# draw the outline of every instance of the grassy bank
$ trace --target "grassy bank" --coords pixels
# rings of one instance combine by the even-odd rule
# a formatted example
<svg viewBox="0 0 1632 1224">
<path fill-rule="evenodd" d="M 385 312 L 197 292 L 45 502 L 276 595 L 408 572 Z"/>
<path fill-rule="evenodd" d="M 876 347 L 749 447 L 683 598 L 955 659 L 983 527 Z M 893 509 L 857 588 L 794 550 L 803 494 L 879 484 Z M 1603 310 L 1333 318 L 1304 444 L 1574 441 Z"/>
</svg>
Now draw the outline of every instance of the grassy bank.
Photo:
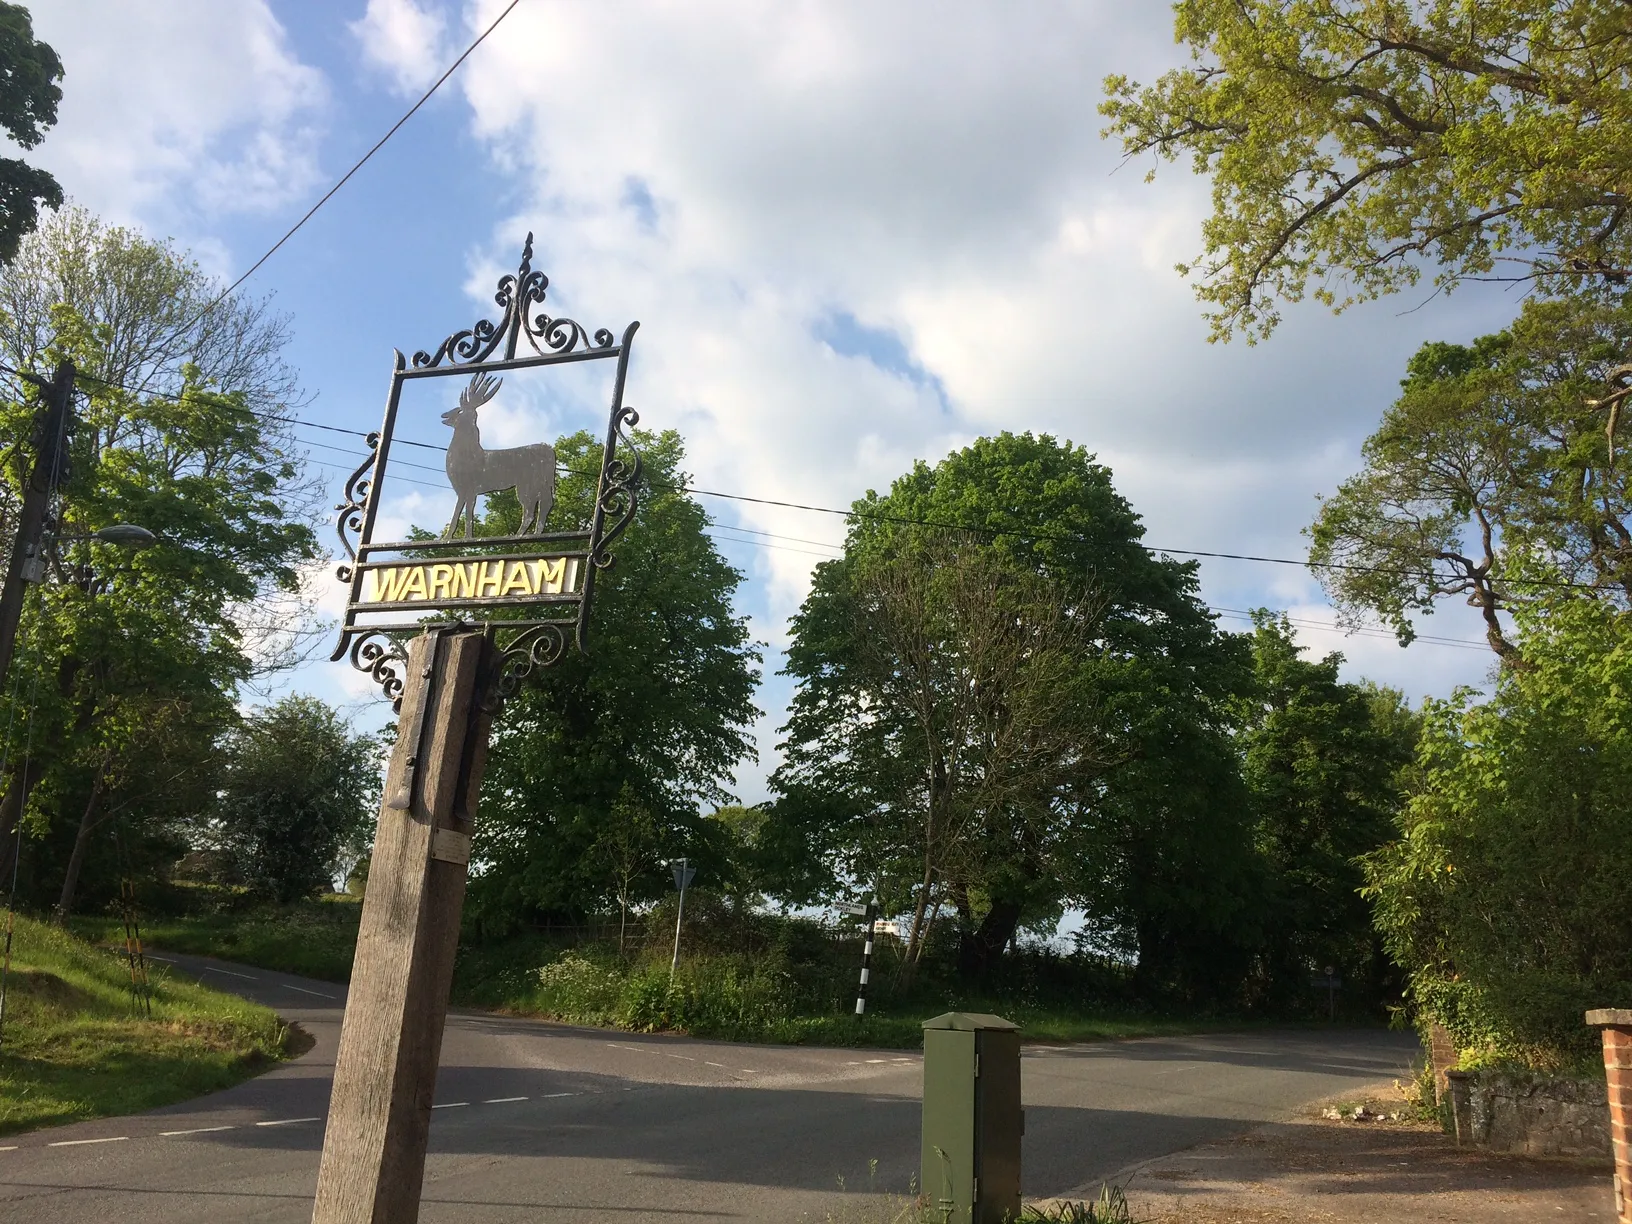
<svg viewBox="0 0 1632 1224">
<path fill-rule="evenodd" d="M 179 916 L 149 915 L 142 920 L 142 936 L 148 945 L 177 952 L 215 957 L 327 981 L 345 982 L 349 977 L 356 941 L 361 904 L 348 896 L 286 906 L 200 906 L 203 912 Z M 86 917 L 72 919 L 71 930 L 92 943 L 114 944 L 124 938 L 120 919 Z"/>
<path fill-rule="evenodd" d="M 187 982 L 152 973 L 151 1018 L 133 1008 L 129 968 L 123 959 L 50 926 L 19 917 L 14 937 L 4 1027 L 0 1035 L 0 1134 L 152 1108 L 223 1088 L 265 1069 L 287 1053 L 291 1035 L 269 1009 Z"/>
<path fill-rule="evenodd" d="M 635 941 L 621 954 L 613 940 L 570 940 L 558 933 L 533 932 L 495 941 L 468 941 L 459 949 L 453 991 L 454 1004 L 634 1031 L 683 1031 L 696 1036 L 745 1041 L 917 1048 L 924 1018 L 949 1010 L 993 1012 L 1020 1023 L 1029 1041 L 1074 1041 L 1184 1033 L 1241 1026 L 1240 1018 L 1172 1015 L 1138 1005 L 1116 972 L 1065 957 L 1040 955 L 1011 957 L 983 991 L 968 991 L 942 961 L 927 963 L 910 989 L 899 987 L 892 947 L 881 945 L 866 1017 L 858 1022 L 853 1013 L 860 954 L 860 939 L 841 937 L 810 922 L 736 912 L 689 897 L 683 956 L 671 985 L 667 936 L 648 945 Z M 260 907 L 148 920 L 143 928 L 150 944 L 338 982 L 349 976 L 361 906 L 347 898 L 282 907 Z M 113 939 L 117 932 L 108 923 L 91 920 L 75 927 L 89 938 Z M 653 916 L 650 928 L 666 934 L 672 930 L 672 912 Z"/>
</svg>

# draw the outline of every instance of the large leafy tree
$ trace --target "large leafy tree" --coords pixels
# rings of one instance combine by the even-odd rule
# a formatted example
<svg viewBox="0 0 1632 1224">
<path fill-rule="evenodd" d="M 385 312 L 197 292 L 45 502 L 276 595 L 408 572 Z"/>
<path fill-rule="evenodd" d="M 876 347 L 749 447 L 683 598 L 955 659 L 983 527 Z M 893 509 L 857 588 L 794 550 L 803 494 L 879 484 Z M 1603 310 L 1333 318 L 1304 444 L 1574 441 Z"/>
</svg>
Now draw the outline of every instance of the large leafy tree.
<svg viewBox="0 0 1632 1224">
<path fill-rule="evenodd" d="M 754 752 L 749 736 L 759 653 L 731 602 L 742 576 L 721 557 L 707 533 L 708 515 L 684 490 L 683 449 L 678 434 L 636 434 L 647 468 L 637 516 L 615 549 L 615 564 L 598 578 L 588 659 L 571 654 L 523 687 L 495 726 L 486 769 L 473 863 L 471 913 L 483 930 L 500 931 L 540 914 L 579 915 L 645 895 L 662 882 L 661 858 L 691 853 L 712 843 L 703 813 L 725 801 L 736 766 Z M 581 432 L 556 443 L 562 468 L 550 529 L 574 530 L 589 520 L 601 443 Z M 489 498 L 484 530 L 503 534 L 519 525 L 520 505 L 508 494 Z M 628 837 L 609 827 L 628 823 Z"/>
<path fill-rule="evenodd" d="M 1227 735 L 1226 698 L 1246 680 L 1244 651 L 1218 633 L 1196 594 L 1194 566 L 1152 556 L 1139 542 L 1143 528 L 1104 468 L 1081 448 L 1046 436 L 1006 435 L 980 440 L 933 466 L 920 462 L 885 494 L 859 499 L 843 561 L 821 565 L 795 624 L 787 669 L 799 685 L 785 730 L 787 761 L 772 779 L 780 798 L 764 840 L 783 848 L 787 877 L 818 893 L 894 875 L 900 900 L 921 901 L 927 864 L 935 894 L 957 912 L 966 968 L 979 970 L 1028 922 L 1046 922 L 1066 903 L 1087 905 L 1157 981 L 1176 982 L 1235 936 L 1251 869 L 1246 813 Z M 987 753 L 981 700 L 996 693 L 995 714 L 1026 704 L 1042 717 L 1029 747 L 1061 734 L 1074 748 L 1048 747 L 1037 791 L 999 786 L 988 806 L 981 789 L 1011 776 Z M 975 655 L 1006 633 L 1043 645 L 1035 677 L 1024 660 L 984 674 Z M 969 772 L 956 799 L 945 773 L 959 752 Z M 938 829 L 961 836 L 939 852 L 928 839 Z M 935 686 L 934 701 L 910 697 L 912 681 Z M 969 599 L 965 585 L 997 591 L 999 598 Z M 1069 655 L 1068 676 L 1041 663 Z M 1183 947 L 1177 933 L 1206 931 Z M 896 641 L 880 658 L 880 638 Z"/>
<path fill-rule="evenodd" d="M 1413 757 L 1417 720 L 1396 692 L 1340 680 L 1341 654 L 1332 653 L 1319 660 L 1303 659 L 1288 624 L 1259 613 L 1253 644 L 1255 684 L 1239 705 L 1244 776 L 1253 801 L 1257 842 L 1265 867 L 1264 980 L 1272 1000 L 1281 1006 L 1306 996 L 1310 970 L 1334 966 L 1363 993 L 1376 990 L 1388 976 L 1386 961 L 1373 931 L 1370 908 L 1358 894 L 1364 882 L 1357 859 L 1390 841 L 1401 800 L 1401 772 Z"/>
<path fill-rule="evenodd" d="M 55 559 L 47 581 L 34 589 L 25 612 L 11 678 L 13 707 L 0 812 L 0 868 L 10 867 L 18 819 L 43 779 L 51 783 L 32 807 L 32 828 L 40 836 L 87 811 L 106 721 L 134 701 L 154 700 L 185 713 L 204 743 L 232 724 L 237 690 L 266 660 L 263 610 L 281 606 L 299 591 L 299 567 L 317 555 L 310 519 L 312 493 L 282 425 L 265 415 L 294 384 L 279 355 L 287 330 L 260 305 L 224 302 L 213 309 L 221 330 L 161 332 L 153 316 L 168 318 L 177 294 L 207 300 L 214 283 L 172 250 L 72 211 L 56 215 L 24 243 L 18 259 L 0 272 L 0 352 L 17 368 L 41 368 L 67 356 L 84 372 L 66 482 L 55 510 Z M 0 505 L 9 532 L 38 406 L 30 391 L 0 401 L 0 437 L 4 442 Z M 86 537 L 116 522 L 136 522 L 159 534 L 158 546 L 132 556 Z M 111 792 L 105 799 L 135 821 L 143 806 Z M 54 774 L 79 769 L 81 793 Z"/>
<path fill-rule="evenodd" d="M 1510 328 L 1467 345 L 1428 343 L 1411 360 L 1400 396 L 1363 448 L 1364 468 L 1324 502 L 1311 529 L 1311 559 L 1338 606 L 1351 616 L 1378 615 L 1409 642 L 1416 620 L 1443 598 L 1460 596 L 1479 612 L 1490 647 L 1507 663 L 1523 662 L 1503 623 L 1504 612 L 1562 590 L 1625 607 L 1632 598 L 1632 503 L 1627 485 L 1632 462 L 1613 440 L 1593 399 L 1632 344 L 1632 307 L 1576 299 L 1530 300 Z"/>
<path fill-rule="evenodd" d="M 1563 599 L 1518 613 L 1519 642 L 1532 666 L 1502 671 L 1490 701 L 1468 691 L 1426 707 L 1423 735 L 1397 837 L 1365 860 L 1368 885 L 1389 950 L 1406 973 L 1420 1015 L 1431 1015 L 1450 1028 L 1461 1048 L 1483 1058 L 1546 1065 L 1596 1061 L 1596 1036 L 1580 1022 L 1584 1008 L 1615 1006 L 1632 995 L 1632 820 L 1625 797 L 1632 784 L 1632 638 L 1626 631 L 1626 613 L 1593 601 Z"/>
<path fill-rule="evenodd" d="M 35 38 L 28 8 L 0 0 L 0 128 L 22 150 L 32 149 L 42 141 L 45 130 L 55 123 L 62 91 L 57 83 L 64 76 L 63 65 L 53 48 Z M 52 175 L 17 158 L 0 158 L 0 264 L 8 262 L 17 253 L 20 241 L 36 228 L 41 203 L 57 209 L 63 202 L 63 192 Z"/>
<path fill-rule="evenodd" d="M 293 901 L 330 888 L 345 852 L 359 849 L 370 825 L 380 780 L 379 744 L 373 736 L 357 733 L 327 704 L 307 696 L 291 696 L 251 715 L 224 737 L 219 795 L 210 810 L 203 838 L 226 857 L 238 879 L 256 893 L 280 902 Z"/>
<path fill-rule="evenodd" d="M 1177 37 L 1193 61 L 1144 87 L 1120 75 L 1107 78 L 1103 112 L 1128 153 L 1188 158 L 1195 172 L 1212 178 L 1213 212 L 1203 225 L 1203 252 L 1182 270 L 1196 276 L 1216 334 L 1266 335 L 1280 319 L 1280 303 L 1313 295 L 1338 307 L 1417 284 L 1425 264 L 1437 264 L 1436 284 L 1446 288 L 1467 277 L 1536 277 L 1553 288 L 1620 288 L 1632 267 L 1632 77 L 1632 15 L 1619 0 L 1184 0 L 1174 6 Z"/>
</svg>

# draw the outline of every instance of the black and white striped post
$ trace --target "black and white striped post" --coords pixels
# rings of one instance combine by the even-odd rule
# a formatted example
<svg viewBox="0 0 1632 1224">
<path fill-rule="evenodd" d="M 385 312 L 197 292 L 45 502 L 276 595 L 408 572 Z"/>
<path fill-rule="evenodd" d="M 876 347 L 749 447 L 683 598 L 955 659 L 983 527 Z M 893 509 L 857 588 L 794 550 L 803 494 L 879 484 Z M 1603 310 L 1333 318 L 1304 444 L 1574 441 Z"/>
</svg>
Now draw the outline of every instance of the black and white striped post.
<svg viewBox="0 0 1632 1224">
<path fill-rule="evenodd" d="M 866 931 L 855 1012 L 858 1018 L 864 1015 L 866 996 L 870 975 L 870 967 L 878 913 L 877 901 L 870 901 L 866 904 L 842 903 L 838 907 L 841 911 L 863 918 L 866 924 Z"/>
</svg>

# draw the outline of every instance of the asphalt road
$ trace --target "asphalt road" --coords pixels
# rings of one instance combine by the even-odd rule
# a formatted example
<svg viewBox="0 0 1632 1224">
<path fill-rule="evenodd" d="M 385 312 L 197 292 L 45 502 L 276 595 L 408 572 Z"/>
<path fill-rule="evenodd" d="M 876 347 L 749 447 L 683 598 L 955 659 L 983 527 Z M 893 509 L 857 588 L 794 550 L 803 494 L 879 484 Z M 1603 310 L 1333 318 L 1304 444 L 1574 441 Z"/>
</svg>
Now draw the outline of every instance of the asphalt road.
<svg viewBox="0 0 1632 1224">
<path fill-rule="evenodd" d="M 885 1051 L 755 1046 L 607 1032 L 476 1013 L 454 1013 L 446 1031 L 420 1220 L 428 1224 L 534 1224 L 542 1220 L 627 1222 L 641 1219 L 779 1221 L 842 1219 L 869 1189 L 904 1193 L 917 1169 L 920 1056 Z M 309 1222 L 345 988 L 268 971 L 178 956 L 170 966 L 267 1004 L 311 1033 L 317 1043 L 305 1056 L 233 1089 L 161 1110 L 0 1139 L 0 1219 L 10 1224 Z M 1063 1193 L 1129 1166 L 1287 1114 L 1308 1101 L 1401 1075 L 1417 1044 L 1409 1034 L 1361 1031 L 1275 1032 L 1024 1048 L 1024 1188 L 1028 1197 Z"/>
</svg>

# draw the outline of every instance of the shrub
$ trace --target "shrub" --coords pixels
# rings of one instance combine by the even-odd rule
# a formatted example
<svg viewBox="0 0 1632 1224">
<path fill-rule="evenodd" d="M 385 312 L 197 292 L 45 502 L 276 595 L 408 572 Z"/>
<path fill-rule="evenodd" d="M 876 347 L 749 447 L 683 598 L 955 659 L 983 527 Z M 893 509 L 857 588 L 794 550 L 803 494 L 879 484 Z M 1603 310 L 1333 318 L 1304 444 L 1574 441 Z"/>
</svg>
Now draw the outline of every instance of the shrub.
<svg viewBox="0 0 1632 1224">
<path fill-rule="evenodd" d="M 1368 888 L 1389 950 L 1409 976 L 1411 997 L 1420 1017 L 1435 1016 L 1454 1035 L 1467 1063 L 1515 1062 L 1546 1071 L 1595 1062 L 1596 1035 L 1582 1023 L 1586 1008 L 1632 1005 L 1632 776 L 1632 637 L 1624 616 L 1598 606 L 1563 605 L 1522 625 L 1527 669 L 1503 671 L 1493 700 L 1477 704 L 1468 692 L 1428 706 L 1410 799 L 1400 820 L 1400 838 L 1365 859 Z"/>
</svg>

